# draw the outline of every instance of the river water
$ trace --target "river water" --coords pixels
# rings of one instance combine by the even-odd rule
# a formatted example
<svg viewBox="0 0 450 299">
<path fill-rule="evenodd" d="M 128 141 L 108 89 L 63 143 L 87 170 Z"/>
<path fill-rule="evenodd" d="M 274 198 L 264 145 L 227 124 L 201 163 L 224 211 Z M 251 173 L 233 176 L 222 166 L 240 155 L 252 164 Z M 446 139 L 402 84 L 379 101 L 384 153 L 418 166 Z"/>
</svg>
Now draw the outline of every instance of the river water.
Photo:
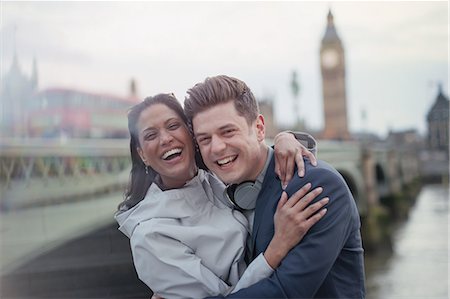
<svg viewBox="0 0 450 299">
<path fill-rule="evenodd" d="M 410 212 L 408 220 L 394 231 L 393 241 L 394 250 L 391 256 L 372 258 L 367 262 L 371 266 L 366 269 L 367 275 L 367 299 L 422 299 L 449 298 L 449 228 L 448 224 L 449 212 L 449 192 L 448 187 L 437 185 L 429 185 L 422 188 L 415 204 Z"/>
</svg>

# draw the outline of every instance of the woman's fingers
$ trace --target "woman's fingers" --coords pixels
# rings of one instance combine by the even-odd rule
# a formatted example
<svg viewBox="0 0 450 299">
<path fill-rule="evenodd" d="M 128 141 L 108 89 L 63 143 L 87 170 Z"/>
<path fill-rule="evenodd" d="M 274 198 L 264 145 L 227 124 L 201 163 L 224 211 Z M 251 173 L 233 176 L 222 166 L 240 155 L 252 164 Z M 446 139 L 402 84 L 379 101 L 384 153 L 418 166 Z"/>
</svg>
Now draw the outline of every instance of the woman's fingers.
<svg viewBox="0 0 450 299">
<path fill-rule="evenodd" d="M 292 195 L 287 201 L 286 206 L 288 207 L 292 207 L 296 205 L 307 193 L 311 188 L 311 183 L 308 183 L 306 184 Z"/>
<path fill-rule="evenodd" d="M 322 210 L 321 210 L 310 217 L 306 220 L 305 219 L 304 225 L 306 230 L 308 230 L 316 223 L 326 214 L 327 210 L 326 208 L 322 208 Z"/>
<path fill-rule="evenodd" d="M 287 156 L 285 160 L 286 160 L 285 165 L 285 172 L 284 179 L 282 180 L 282 184 L 284 190 L 285 189 L 292 178 L 294 173 L 295 167 L 295 157 Z"/>
<path fill-rule="evenodd" d="M 305 148 L 302 148 L 302 156 L 304 156 L 310 160 L 310 162 L 313 166 L 317 166 L 317 160 L 314 154 L 310 151 Z"/>
<path fill-rule="evenodd" d="M 322 187 L 317 187 L 303 196 L 301 200 L 294 204 L 295 209 L 298 211 L 305 209 L 314 199 L 322 193 L 323 189 Z"/>
<path fill-rule="evenodd" d="M 313 215 L 317 213 L 316 212 L 323 208 L 329 201 L 329 199 L 330 198 L 326 197 L 315 203 L 310 205 L 299 213 L 303 215 L 301 216 L 303 219 L 307 219 L 311 217 L 311 216 L 314 217 Z"/>
<path fill-rule="evenodd" d="M 287 201 L 288 197 L 286 192 L 284 191 L 283 191 L 280 199 L 279 202 L 278 200 L 277 209 L 281 209 L 285 204 Z"/>
<path fill-rule="evenodd" d="M 276 160 L 275 167 L 275 171 L 281 182 L 284 190 L 284 188 L 285 174 L 285 157 L 279 154 L 275 154 L 275 162 Z"/>
<path fill-rule="evenodd" d="M 305 173 L 305 165 L 303 157 L 303 153 L 302 150 L 298 150 L 295 156 L 295 162 L 297 166 L 298 171 L 298 175 L 301 177 L 303 177 Z"/>
</svg>

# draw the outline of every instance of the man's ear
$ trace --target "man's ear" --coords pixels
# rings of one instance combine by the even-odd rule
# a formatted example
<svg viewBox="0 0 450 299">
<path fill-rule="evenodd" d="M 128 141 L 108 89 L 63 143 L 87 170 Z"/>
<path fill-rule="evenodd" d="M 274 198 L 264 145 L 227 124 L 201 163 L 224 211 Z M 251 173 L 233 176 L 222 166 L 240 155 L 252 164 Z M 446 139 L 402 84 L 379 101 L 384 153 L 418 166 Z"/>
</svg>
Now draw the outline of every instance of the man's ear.
<svg viewBox="0 0 450 299">
<path fill-rule="evenodd" d="M 138 147 L 137 146 L 137 151 L 141 159 L 145 165 L 147 165 L 146 162 L 145 156 L 144 156 L 142 148 Z"/>
<path fill-rule="evenodd" d="M 261 142 L 265 140 L 265 129 L 264 118 L 262 114 L 259 114 L 255 122 L 257 139 L 260 143 Z"/>
</svg>

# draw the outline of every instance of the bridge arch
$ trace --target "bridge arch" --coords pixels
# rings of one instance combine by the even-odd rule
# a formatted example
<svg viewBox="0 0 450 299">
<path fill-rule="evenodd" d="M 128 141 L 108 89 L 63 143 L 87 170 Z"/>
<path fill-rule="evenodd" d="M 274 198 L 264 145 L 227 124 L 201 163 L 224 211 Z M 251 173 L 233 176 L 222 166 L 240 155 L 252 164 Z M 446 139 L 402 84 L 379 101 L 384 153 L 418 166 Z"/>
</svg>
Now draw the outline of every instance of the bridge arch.
<svg viewBox="0 0 450 299">
<path fill-rule="evenodd" d="M 380 163 L 380 161 L 376 162 L 374 172 L 375 170 L 375 176 L 378 192 L 380 197 L 384 197 L 390 194 L 390 187 L 389 185 L 390 175 L 388 167 L 389 167 L 389 161 L 383 161 L 386 163 Z"/>
<path fill-rule="evenodd" d="M 356 203 L 360 215 L 365 215 L 367 211 L 367 195 L 365 191 L 365 184 L 362 172 L 356 165 L 350 166 L 341 165 L 335 169 L 341 174 L 349 189 Z"/>
<path fill-rule="evenodd" d="M 386 177 L 385 172 L 382 166 L 378 163 L 377 163 L 375 167 L 376 179 L 378 184 L 385 184 L 386 182 Z"/>
<path fill-rule="evenodd" d="M 338 169 L 338 171 L 342 176 L 347 184 L 352 194 L 355 199 L 359 198 L 360 193 L 357 186 L 356 182 L 351 174 L 347 171 Z"/>
</svg>

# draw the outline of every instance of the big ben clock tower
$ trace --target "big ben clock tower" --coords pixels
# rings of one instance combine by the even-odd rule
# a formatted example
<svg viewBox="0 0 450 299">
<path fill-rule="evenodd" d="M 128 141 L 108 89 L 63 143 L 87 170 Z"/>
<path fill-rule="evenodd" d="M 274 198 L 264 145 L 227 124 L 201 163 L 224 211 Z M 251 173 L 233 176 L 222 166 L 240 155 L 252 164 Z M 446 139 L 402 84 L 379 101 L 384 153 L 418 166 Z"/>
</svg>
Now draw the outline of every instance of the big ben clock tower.
<svg viewBox="0 0 450 299">
<path fill-rule="evenodd" d="M 323 133 L 323 138 L 328 139 L 345 140 L 350 138 L 347 121 L 346 93 L 345 82 L 345 65 L 344 50 L 341 41 L 338 36 L 335 28 L 332 14 L 330 10 L 327 17 L 327 27 L 321 43 L 320 55 L 323 95 L 324 117 L 325 126 Z"/>
</svg>

